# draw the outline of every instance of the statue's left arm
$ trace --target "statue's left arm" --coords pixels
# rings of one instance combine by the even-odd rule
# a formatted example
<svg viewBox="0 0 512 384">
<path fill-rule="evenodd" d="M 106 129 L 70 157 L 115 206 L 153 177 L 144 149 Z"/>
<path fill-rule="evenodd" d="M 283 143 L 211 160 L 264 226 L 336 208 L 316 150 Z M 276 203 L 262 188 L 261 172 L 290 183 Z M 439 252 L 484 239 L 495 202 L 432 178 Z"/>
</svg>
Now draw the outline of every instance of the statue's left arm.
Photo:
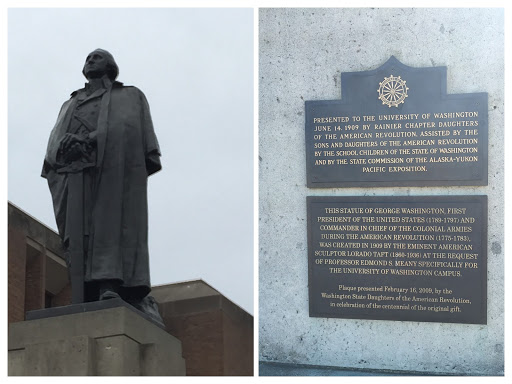
<svg viewBox="0 0 512 384">
<path fill-rule="evenodd" d="M 161 165 L 160 158 L 161 154 L 157 138 L 155 134 L 150 112 L 149 105 L 145 96 L 141 91 L 140 95 L 142 107 L 142 117 L 143 121 L 142 121 L 144 133 L 144 139 L 146 168 L 148 173 L 148 176 L 161 170 Z"/>
</svg>

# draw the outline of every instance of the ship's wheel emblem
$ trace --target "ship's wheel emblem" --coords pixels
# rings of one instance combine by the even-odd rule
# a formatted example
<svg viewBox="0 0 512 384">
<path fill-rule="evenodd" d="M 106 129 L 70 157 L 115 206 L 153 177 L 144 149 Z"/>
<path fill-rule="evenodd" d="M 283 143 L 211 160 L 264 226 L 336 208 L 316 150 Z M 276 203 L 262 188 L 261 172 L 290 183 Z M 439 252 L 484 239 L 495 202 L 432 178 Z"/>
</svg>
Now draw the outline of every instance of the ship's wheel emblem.
<svg viewBox="0 0 512 384">
<path fill-rule="evenodd" d="M 379 90 L 378 88 L 379 98 L 383 104 L 387 105 L 391 108 L 392 106 L 397 107 L 402 103 L 406 100 L 404 99 L 408 97 L 407 92 L 409 88 L 405 86 L 407 82 L 399 77 L 401 76 L 395 77 L 391 74 L 390 77 L 385 77 L 383 81 L 379 83 Z"/>
</svg>

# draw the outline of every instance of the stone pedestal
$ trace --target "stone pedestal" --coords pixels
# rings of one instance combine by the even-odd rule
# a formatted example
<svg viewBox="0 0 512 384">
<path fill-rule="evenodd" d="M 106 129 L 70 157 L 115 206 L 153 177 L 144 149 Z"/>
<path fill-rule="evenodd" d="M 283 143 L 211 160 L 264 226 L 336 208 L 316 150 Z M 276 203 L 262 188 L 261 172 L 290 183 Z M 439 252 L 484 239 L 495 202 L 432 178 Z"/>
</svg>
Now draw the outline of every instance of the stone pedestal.
<svg viewBox="0 0 512 384">
<path fill-rule="evenodd" d="M 8 374 L 40 376 L 47 375 L 113 375 L 118 376 L 185 375 L 185 361 L 182 357 L 182 349 L 180 341 L 156 325 L 125 306 L 32 320 L 9 324 L 8 340 Z"/>
</svg>

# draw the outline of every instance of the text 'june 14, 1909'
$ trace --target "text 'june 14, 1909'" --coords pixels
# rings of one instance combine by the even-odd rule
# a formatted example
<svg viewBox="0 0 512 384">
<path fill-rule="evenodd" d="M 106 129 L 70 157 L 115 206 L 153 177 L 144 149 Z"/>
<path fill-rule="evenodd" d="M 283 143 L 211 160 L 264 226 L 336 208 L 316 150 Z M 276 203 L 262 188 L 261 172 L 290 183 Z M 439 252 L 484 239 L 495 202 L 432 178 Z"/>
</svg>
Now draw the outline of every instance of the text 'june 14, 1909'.
<svg viewBox="0 0 512 384">
<path fill-rule="evenodd" d="M 337 100 L 306 100 L 305 105 L 305 127 L 307 183 L 309 188 L 381 186 L 487 185 L 488 141 L 487 93 L 455 94 L 446 94 L 446 67 L 413 68 L 404 65 L 393 57 L 376 70 L 341 73 L 342 98 Z"/>
</svg>

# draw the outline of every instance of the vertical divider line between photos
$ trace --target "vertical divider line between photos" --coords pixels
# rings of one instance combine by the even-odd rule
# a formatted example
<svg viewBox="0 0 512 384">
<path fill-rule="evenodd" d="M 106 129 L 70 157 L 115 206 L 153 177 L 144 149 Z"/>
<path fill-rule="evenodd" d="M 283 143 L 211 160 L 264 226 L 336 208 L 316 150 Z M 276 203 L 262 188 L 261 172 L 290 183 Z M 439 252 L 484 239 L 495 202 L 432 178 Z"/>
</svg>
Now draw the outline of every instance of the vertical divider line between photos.
<svg viewBox="0 0 512 384">
<path fill-rule="evenodd" d="M 259 8 L 255 6 L 253 8 L 253 162 L 253 224 L 253 249 L 254 275 L 253 280 L 254 294 L 254 310 L 253 335 L 254 339 L 253 346 L 254 355 L 253 360 L 254 366 L 253 373 L 255 377 L 259 377 L 259 139 L 259 80 Z"/>
</svg>

